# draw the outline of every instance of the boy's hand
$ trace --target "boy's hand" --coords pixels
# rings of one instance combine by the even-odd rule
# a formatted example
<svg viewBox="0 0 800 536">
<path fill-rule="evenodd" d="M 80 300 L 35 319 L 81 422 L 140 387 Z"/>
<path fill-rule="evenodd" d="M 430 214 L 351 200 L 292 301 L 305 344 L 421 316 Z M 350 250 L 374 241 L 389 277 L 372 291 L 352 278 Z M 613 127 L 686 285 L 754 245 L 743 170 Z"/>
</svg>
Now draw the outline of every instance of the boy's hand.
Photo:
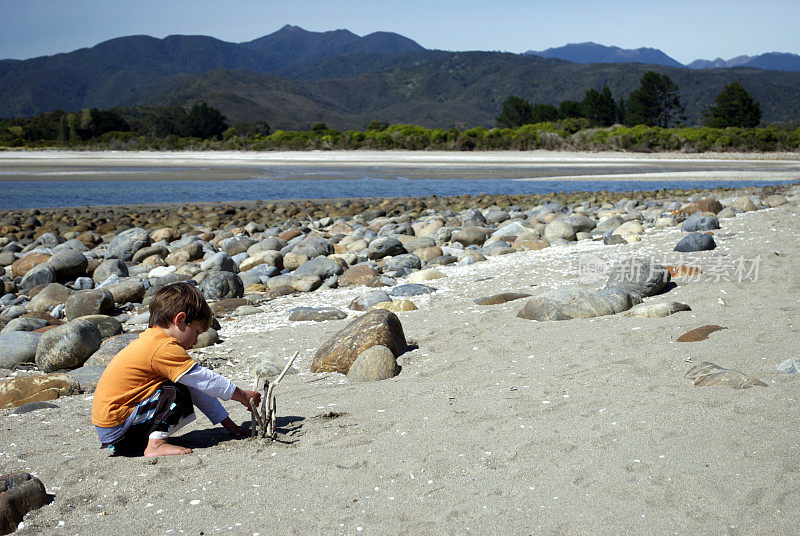
<svg viewBox="0 0 800 536">
<path fill-rule="evenodd" d="M 246 390 L 241 389 L 237 387 L 232 397 L 232 399 L 239 402 L 245 406 L 249 410 L 251 409 L 250 402 L 251 399 L 254 399 L 254 405 L 258 406 L 261 400 L 261 393 L 256 391 Z"/>
<path fill-rule="evenodd" d="M 247 431 L 243 428 L 235 424 L 230 417 L 226 418 L 220 422 L 227 431 L 235 438 L 241 438 L 247 436 Z"/>
</svg>

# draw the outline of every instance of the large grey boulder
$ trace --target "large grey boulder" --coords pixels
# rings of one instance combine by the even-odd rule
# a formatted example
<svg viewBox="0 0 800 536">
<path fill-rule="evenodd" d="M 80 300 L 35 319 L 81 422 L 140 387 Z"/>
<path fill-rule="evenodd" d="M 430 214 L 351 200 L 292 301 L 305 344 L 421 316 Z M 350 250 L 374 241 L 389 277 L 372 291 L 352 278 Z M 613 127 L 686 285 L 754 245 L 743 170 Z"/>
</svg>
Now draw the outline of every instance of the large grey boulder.
<svg viewBox="0 0 800 536">
<path fill-rule="evenodd" d="M 26 306 L 27 311 L 40 312 L 47 312 L 57 305 L 66 302 L 69 297 L 74 291 L 63 286 L 57 283 L 51 283 L 46 286 L 35 296 L 31 300 Z"/>
<path fill-rule="evenodd" d="M 259 241 L 246 236 L 233 236 L 235 237 L 228 238 L 220 242 L 220 248 L 231 257 L 241 253 L 247 252 L 249 247 L 257 243 Z"/>
<path fill-rule="evenodd" d="M 245 288 L 253 284 L 263 284 L 271 278 L 279 274 L 280 270 L 275 266 L 267 264 L 260 264 L 248 270 L 238 274 Z"/>
<path fill-rule="evenodd" d="M 625 220 L 619 216 L 611 216 L 598 222 L 594 230 L 600 232 L 605 232 L 614 230 L 625 222 Z"/>
<path fill-rule="evenodd" d="M 97 284 L 102 283 L 112 275 L 116 275 L 120 277 L 128 277 L 129 273 L 128 269 L 124 262 L 118 259 L 107 259 L 100 263 L 92 274 L 92 278 Z"/>
<path fill-rule="evenodd" d="M 503 226 L 493 233 L 492 232 L 492 237 L 500 239 L 503 239 L 511 237 L 517 237 L 534 231 L 533 227 L 529 222 L 515 221 Z"/>
<path fill-rule="evenodd" d="M 232 272 L 234 273 L 238 271 L 237 267 L 234 261 L 225 251 L 214 254 L 203 260 L 200 266 L 201 270 L 208 271 L 219 271 Z"/>
<path fill-rule="evenodd" d="M 170 252 L 168 248 L 162 245 L 150 245 L 152 246 L 147 246 L 140 249 L 132 256 L 132 262 L 136 264 L 140 263 L 146 258 L 157 255 L 163 259 L 167 257 Z"/>
<path fill-rule="evenodd" d="M 78 319 L 52 329 L 43 334 L 37 347 L 35 358 L 36 365 L 42 372 L 52 372 L 63 369 L 72 369 L 80 367 L 100 346 L 102 341 L 100 333 L 96 326 L 89 321 Z"/>
<path fill-rule="evenodd" d="M 422 264 L 420 258 L 414 254 L 411 253 L 407 254 L 403 254 L 392 257 L 386 259 L 383 269 L 384 272 L 403 271 L 408 272 L 420 269 Z"/>
<path fill-rule="evenodd" d="M 303 238 L 292 247 L 291 251 L 294 255 L 307 257 L 309 260 L 319 256 L 326 256 L 334 252 L 332 244 L 321 236 L 317 236 L 312 234 Z"/>
<path fill-rule="evenodd" d="M 12 331 L 14 332 L 0 334 L 0 368 L 12 369 L 17 365 L 23 363 L 33 363 L 35 358 L 36 349 L 42 334 L 29 331 Z"/>
<path fill-rule="evenodd" d="M 367 257 L 372 260 L 380 259 L 389 256 L 398 255 L 406 252 L 406 251 L 401 242 L 395 238 L 391 237 L 380 237 L 382 238 L 377 238 L 370 243 L 367 250 Z"/>
<path fill-rule="evenodd" d="M 393 353 L 388 347 L 381 345 L 376 345 L 367 349 L 360 353 L 352 364 L 347 374 L 347 380 L 355 382 L 378 381 L 391 378 L 399 374 L 400 368 Z"/>
<path fill-rule="evenodd" d="M 555 320 L 565 320 L 577 318 L 590 318 L 622 312 L 630 308 L 633 304 L 630 295 L 619 287 L 611 287 L 596 291 L 585 287 L 575 286 L 569 286 L 549 291 L 539 296 L 530 299 L 518 313 L 517 317 L 532 320 L 542 321 Z"/>
<path fill-rule="evenodd" d="M 199 286 L 200 291 L 207 300 L 217 300 L 225 298 L 239 298 L 243 296 L 244 292 L 244 287 L 241 279 L 237 274 L 227 271 L 216 271 L 208 274 L 202 281 Z"/>
<path fill-rule="evenodd" d="M 297 307 L 290 310 L 288 320 L 291 321 L 308 321 L 321 322 L 331 320 L 337 320 L 347 318 L 347 313 L 336 308 L 332 307 Z"/>
<path fill-rule="evenodd" d="M 415 250 L 420 249 L 436 246 L 436 242 L 432 238 L 428 237 L 420 237 L 412 240 L 406 243 L 404 247 L 409 253 L 413 253 Z"/>
<path fill-rule="evenodd" d="M 717 216 L 701 213 L 694 213 L 681 224 L 681 231 L 688 232 L 707 231 L 721 228 Z"/>
<path fill-rule="evenodd" d="M 326 257 L 320 256 L 309 260 L 302 264 L 294 271 L 294 275 L 297 277 L 305 275 L 315 275 L 323 280 L 335 275 L 341 275 L 344 270 L 338 263 Z"/>
<path fill-rule="evenodd" d="M 25 290 L 42 285 L 46 285 L 55 282 L 55 271 L 51 265 L 47 262 L 35 266 L 24 275 L 18 286 L 20 289 Z"/>
<path fill-rule="evenodd" d="M 482 245 L 486 239 L 486 231 L 484 228 L 475 226 L 468 226 L 452 233 L 451 238 L 453 242 L 459 243 L 466 247 L 470 245 Z"/>
<path fill-rule="evenodd" d="M 0 331 L 0 333 L 4 334 L 19 331 L 32 331 L 49 325 L 47 320 L 38 318 L 24 317 L 18 317 L 10 320 Z"/>
<path fill-rule="evenodd" d="M 374 346 L 381 345 L 388 348 L 395 358 L 406 350 L 407 346 L 401 323 L 395 314 L 384 309 L 377 309 L 369 312 L 352 322 L 335 334 L 319 348 L 312 363 L 311 372 L 339 372 L 347 375 L 353 363 L 362 352 Z"/>
<path fill-rule="evenodd" d="M 678 242 L 673 251 L 684 252 L 688 252 L 712 250 L 716 248 L 716 244 L 713 238 L 709 235 L 698 232 L 693 232 L 688 235 Z"/>
<path fill-rule="evenodd" d="M 576 238 L 576 234 L 574 228 L 570 224 L 565 221 L 559 220 L 553 220 L 545 226 L 544 234 L 544 238 L 550 242 L 560 239 L 570 241 L 574 241 Z"/>
<path fill-rule="evenodd" d="M 81 319 L 88 321 L 95 325 L 100 333 L 102 339 L 106 339 L 113 336 L 121 334 L 123 330 L 122 325 L 117 319 L 111 316 L 98 314 L 82 316 Z"/>
<path fill-rule="evenodd" d="M 597 222 L 594 219 L 582 214 L 574 213 L 567 217 L 564 221 L 572 226 L 573 229 L 576 233 L 581 232 L 590 232 L 597 226 Z"/>
<path fill-rule="evenodd" d="M 101 345 L 87 360 L 83 366 L 106 366 L 118 353 L 139 336 L 138 332 L 132 333 L 125 333 L 111 337 L 103 341 Z"/>
<path fill-rule="evenodd" d="M 100 314 L 105 315 L 109 315 L 113 314 L 114 308 L 114 299 L 111 293 L 105 288 L 79 291 L 70 296 L 65 303 L 65 315 L 68 320 L 73 320 L 83 316 Z"/>
<path fill-rule="evenodd" d="M 112 284 L 102 287 L 111 294 L 115 304 L 120 305 L 131 302 L 141 302 L 147 292 L 143 281 L 137 278 L 126 278 Z"/>
<path fill-rule="evenodd" d="M 612 267 L 605 285 L 606 288 L 619 287 L 631 295 L 635 303 L 640 303 L 644 297 L 656 295 L 666 289 L 671 280 L 670 272 L 663 266 L 652 262 L 644 258 L 631 258 L 623 260 Z"/>
<path fill-rule="evenodd" d="M 64 282 L 74 280 L 78 277 L 85 275 L 88 265 L 88 259 L 80 252 L 70 249 L 65 249 L 54 254 L 48 262 L 54 269 L 56 280 Z"/>
<path fill-rule="evenodd" d="M 386 291 L 382 290 L 374 290 L 362 294 L 357 297 L 349 304 L 349 308 L 359 311 L 367 310 L 372 306 L 378 303 L 392 301 L 392 299 Z"/>
<path fill-rule="evenodd" d="M 116 235 L 107 248 L 105 255 L 106 259 L 116 258 L 125 261 L 130 261 L 138 250 L 146 246 L 150 245 L 150 239 L 148 231 L 142 228 L 130 228 Z"/>
</svg>

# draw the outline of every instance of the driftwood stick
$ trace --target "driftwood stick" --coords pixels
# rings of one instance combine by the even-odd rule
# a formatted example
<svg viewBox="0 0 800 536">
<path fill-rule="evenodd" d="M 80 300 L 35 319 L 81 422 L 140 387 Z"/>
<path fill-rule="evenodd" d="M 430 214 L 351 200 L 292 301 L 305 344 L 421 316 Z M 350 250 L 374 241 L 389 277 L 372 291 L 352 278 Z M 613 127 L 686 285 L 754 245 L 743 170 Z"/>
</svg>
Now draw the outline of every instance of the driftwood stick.
<svg viewBox="0 0 800 536">
<path fill-rule="evenodd" d="M 253 417 L 252 418 L 251 437 L 255 437 L 275 439 L 277 432 L 276 428 L 277 412 L 276 400 L 274 394 L 274 388 L 284 377 L 298 356 L 300 351 L 297 351 L 289 361 L 281 372 L 273 382 L 267 382 L 264 388 L 264 395 L 262 398 L 260 413 L 256 406 L 253 399 L 249 400 Z M 256 383 L 257 386 L 261 383 L 258 377 Z"/>
<path fill-rule="evenodd" d="M 275 380 L 270 385 L 270 387 L 280 382 L 286 374 L 292 365 L 299 354 L 299 351 L 296 351 L 295 353 L 286 365 L 283 370 Z"/>
<path fill-rule="evenodd" d="M 255 399 L 251 398 L 249 402 L 252 417 L 251 418 L 252 423 L 250 431 L 250 436 L 255 438 L 260 428 L 260 417 L 258 413 L 257 408 L 254 402 Z"/>
<path fill-rule="evenodd" d="M 277 434 L 276 426 L 277 414 L 277 406 L 274 394 L 274 388 L 284 377 L 292 365 L 299 354 L 297 350 L 292 357 L 287 363 L 283 370 L 275 380 L 269 384 L 265 398 L 265 402 L 267 409 L 264 419 L 264 425 L 262 432 L 264 436 L 274 440 Z"/>
</svg>

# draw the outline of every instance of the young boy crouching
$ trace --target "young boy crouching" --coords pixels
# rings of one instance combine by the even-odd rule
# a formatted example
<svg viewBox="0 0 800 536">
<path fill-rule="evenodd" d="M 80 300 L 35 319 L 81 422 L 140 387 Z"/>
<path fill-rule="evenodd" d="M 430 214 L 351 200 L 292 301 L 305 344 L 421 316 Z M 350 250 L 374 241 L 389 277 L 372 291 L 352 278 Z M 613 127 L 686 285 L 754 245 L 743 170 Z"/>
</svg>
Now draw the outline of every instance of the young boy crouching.
<svg viewBox="0 0 800 536">
<path fill-rule="evenodd" d="M 189 283 L 176 283 L 162 288 L 155 293 L 149 306 L 150 316 L 149 327 L 111 360 L 98 382 L 92 405 L 92 420 L 101 443 L 115 454 L 154 456 L 192 453 L 191 449 L 169 444 L 167 439 L 172 433 L 195 418 L 195 405 L 215 424 L 220 423 L 235 437 L 242 437 L 246 431 L 232 421 L 218 399 L 238 401 L 250 409 L 249 400 L 254 397 L 256 403 L 260 402 L 260 393 L 241 389 L 220 375 L 195 363 L 187 352 L 196 342 L 199 335 L 208 329 L 213 315 L 201 293 Z"/>
</svg>

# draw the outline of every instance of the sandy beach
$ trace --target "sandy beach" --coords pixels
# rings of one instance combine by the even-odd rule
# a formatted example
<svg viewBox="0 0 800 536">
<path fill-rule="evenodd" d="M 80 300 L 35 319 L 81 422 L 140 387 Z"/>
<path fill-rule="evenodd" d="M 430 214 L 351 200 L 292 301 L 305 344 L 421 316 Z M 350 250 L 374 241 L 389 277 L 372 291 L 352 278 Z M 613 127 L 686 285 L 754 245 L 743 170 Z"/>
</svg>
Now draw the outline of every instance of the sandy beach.
<svg viewBox="0 0 800 536">
<path fill-rule="evenodd" d="M 800 526 L 800 426 L 798 376 L 776 371 L 776 364 L 797 356 L 800 291 L 795 271 L 800 248 L 799 189 L 793 188 L 787 204 L 722 220 L 715 250 L 683 255 L 671 250 L 684 234 L 677 228 L 648 230 L 640 242 L 609 247 L 592 240 L 492 257 L 474 265 L 437 267 L 446 277 L 428 282 L 437 292 L 412 298 L 420 310 L 397 313 L 412 349 L 398 359 L 403 371 L 391 380 L 353 384 L 340 374 L 308 372 L 315 352 L 328 338 L 361 314 L 346 308 L 364 287 L 332 289 L 274 299 L 260 305 L 263 312 L 222 322 L 222 344 L 192 352 L 196 358 L 218 362 L 217 371 L 241 385 L 252 385 L 251 365 L 268 352 L 288 358 L 297 350 L 299 374 L 289 376 L 277 387 L 279 441 L 233 440 L 201 417 L 174 442 L 193 447 L 193 455 L 156 459 L 108 457 L 99 447 L 89 419 L 91 393 L 57 399 L 55 408 L 23 413 L 1 409 L 0 472 L 22 470 L 39 477 L 54 501 L 29 515 L 17 534 L 89 535 L 120 534 L 601 534 L 795 534 Z M 579 282 L 578 265 L 589 254 L 610 265 L 628 256 L 695 265 L 704 273 L 692 280 L 675 278 L 676 287 L 645 302 L 682 301 L 692 308 L 663 318 L 630 318 L 622 314 L 564 321 L 535 322 L 516 317 L 525 299 L 492 306 L 475 305 L 474 299 L 503 292 L 539 293 Z M 683 374 L 703 360 L 762 379 L 769 386 L 738 390 L 722 386 L 695 387 Z M 325 305 L 348 311 L 348 319 L 316 323 L 287 321 L 291 307 Z M 699 342 L 676 342 L 682 333 L 712 323 L 726 328 Z M 242 405 L 225 403 L 237 423 L 250 420 Z M 739 260 L 756 271 L 735 272 Z M 11 161 L 3 152 L 0 167 Z"/>
</svg>

